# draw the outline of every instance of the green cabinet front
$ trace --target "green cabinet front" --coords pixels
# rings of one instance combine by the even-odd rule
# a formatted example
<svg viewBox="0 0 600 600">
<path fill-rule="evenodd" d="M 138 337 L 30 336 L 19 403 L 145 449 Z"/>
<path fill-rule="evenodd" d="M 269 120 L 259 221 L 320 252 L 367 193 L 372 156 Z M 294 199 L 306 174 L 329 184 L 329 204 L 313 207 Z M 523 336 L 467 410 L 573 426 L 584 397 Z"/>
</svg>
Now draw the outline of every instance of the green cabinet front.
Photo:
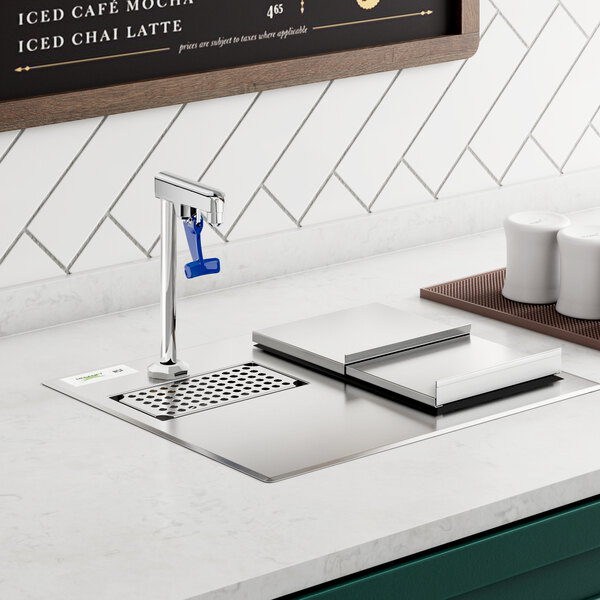
<svg viewBox="0 0 600 600">
<path fill-rule="evenodd" d="M 287 597 L 299 600 L 560 600 L 588 600 L 600 598 L 600 496 L 584 502 L 429 552 L 387 565 Z"/>
</svg>

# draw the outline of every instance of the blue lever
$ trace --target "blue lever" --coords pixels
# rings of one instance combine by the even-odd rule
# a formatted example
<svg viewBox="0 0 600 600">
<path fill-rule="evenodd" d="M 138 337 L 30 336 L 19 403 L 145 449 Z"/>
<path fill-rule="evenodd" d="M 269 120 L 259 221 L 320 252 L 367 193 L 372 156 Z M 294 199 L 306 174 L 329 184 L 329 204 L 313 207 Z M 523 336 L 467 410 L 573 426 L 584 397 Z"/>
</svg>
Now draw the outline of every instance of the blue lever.
<svg viewBox="0 0 600 600">
<path fill-rule="evenodd" d="M 212 258 L 204 259 L 202 250 L 201 235 L 204 224 L 202 215 L 198 224 L 195 216 L 184 221 L 184 227 L 188 244 L 193 261 L 185 265 L 185 276 L 189 279 L 205 275 L 220 273 L 220 260 L 217 258 Z"/>
</svg>

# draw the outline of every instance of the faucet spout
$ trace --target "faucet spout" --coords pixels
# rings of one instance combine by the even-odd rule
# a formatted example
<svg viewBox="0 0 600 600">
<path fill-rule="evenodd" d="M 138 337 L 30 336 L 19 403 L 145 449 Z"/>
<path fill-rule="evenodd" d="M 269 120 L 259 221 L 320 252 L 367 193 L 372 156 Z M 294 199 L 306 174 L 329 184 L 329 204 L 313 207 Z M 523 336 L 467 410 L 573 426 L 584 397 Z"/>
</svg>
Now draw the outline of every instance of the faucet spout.
<svg viewBox="0 0 600 600">
<path fill-rule="evenodd" d="M 222 224 L 225 200 L 222 192 L 198 182 L 165 172 L 161 172 L 155 179 L 155 194 L 157 198 L 168 201 L 174 205 L 177 215 L 186 219 L 194 216 L 201 215 L 203 219 L 213 226 L 218 226 Z"/>
<path fill-rule="evenodd" d="M 176 333 L 176 279 L 177 259 L 176 228 L 177 218 L 183 219 L 188 227 L 193 225 L 200 235 L 201 227 L 196 226 L 197 218 L 201 223 L 205 220 L 215 227 L 222 223 L 224 208 L 224 195 L 219 191 L 192 180 L 187 179 L 168 173 L 163 172 L 155 177 L 155 194 L 161 201 L 161 357 L 159 362 L 154 363 L 148 367 L 149 377 L 166 380 L 187 375 L 189 371 L 188 364 L 177 358 Z M 200 256 L 193 256 L 196 260 L 185 267 L 187 277 L 219 272 L 219 259 L 204 259 L 200 262 Z M 216 261 L 213 268 L 209 261 Z"/>
</svg>

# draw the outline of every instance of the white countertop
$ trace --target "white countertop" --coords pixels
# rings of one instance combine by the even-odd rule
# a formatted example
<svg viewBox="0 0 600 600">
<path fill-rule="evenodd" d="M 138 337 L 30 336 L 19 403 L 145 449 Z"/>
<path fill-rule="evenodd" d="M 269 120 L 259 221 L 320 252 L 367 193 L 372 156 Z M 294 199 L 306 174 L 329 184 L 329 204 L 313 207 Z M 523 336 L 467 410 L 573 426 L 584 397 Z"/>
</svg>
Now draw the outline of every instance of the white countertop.
<svg viewBox="0 0 600 600">
<path fill-rule="evenodd" d="M 158 307 L 149 307 L 0 340 L 1 371 L 0 422 L 0 597 L 12 600 L 31 599 L 89 600 L 106 599 L 183 600 L 191 598 L 269 599 L 343 576 L 600 493 L 600 393 L 575 398 L 274 484 L 265 484 L 39 385 L 44 380 L 120 363 L 158 351 Z M 534 352 L 561 345 L 564 352 L 564 369 L 588 378 L 600 378 L 600 357 L 598 352 L 417 298 L 421 287 L 496 268 L 504 263 L 503 235 L 497 231 L 187 299 L 179 303 L 179 346 L 183 348 L 326 312 L 370 302 L 381 302 L 442 321 L 471 320 L 474 334 Z"/>
</svg>

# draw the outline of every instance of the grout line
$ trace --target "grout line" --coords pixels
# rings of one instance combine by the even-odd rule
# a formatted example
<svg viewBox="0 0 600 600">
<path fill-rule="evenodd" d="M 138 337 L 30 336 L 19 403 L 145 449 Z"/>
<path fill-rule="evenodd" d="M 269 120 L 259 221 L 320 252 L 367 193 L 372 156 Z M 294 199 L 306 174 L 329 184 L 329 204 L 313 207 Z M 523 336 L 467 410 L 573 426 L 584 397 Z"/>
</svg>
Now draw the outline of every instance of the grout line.
<svg viewBox="0 0 600 600">
<path fill-rule="evenodd" d="M 437 199 L 439 198 L 439 194 L 455 170 L 470 146 L 471 139 L 459 154 L 458 156 L 447 173 L 446 173 L 434 194 L 434 198 Z M 487 118 L 487 116 L 483 119 Z"/>
<path fill-rule="evenodd" d="M 457 71 L 453 76 L 427 116 L 409 143 L 404 150 L 397 162 L 376 193 L 373 199 L 369 205 L 369 211 L 373 206 L 383 192 L 401 164 L 421 133 L 424 129 L 458 77 L 467 63 L 464 59 Z M 491 26 L 497 18 L 499 12 L 497 8 L 495 13 L 480 37 L 481 40 L 489 30 Z M 435 196 L 428 186 L 424 184 L 426 188 L 431 192 L 435 199 Z M 424 183 L 420 177 L 418 180 Z M 415 173 L 412 167 L 411 172 Z"/>
<path fill-rule="evenodd" d="M 535 136 L 531 133 L 528 138 L 532 140 L 537 146 L 540 150 L 547 158 L 560 174 L 562 174 L 562 169 L 554 160 L 546 150 L 539 142 Z"/>
<path fill-rule="evenodd" d="M 559 168 L 560 174 L 564 173 L 564 170 L 569 161 L 579 146 L 580 142 L 581 142 L 585 135 L 592 125 L 588 124 L 583 130 L 581 134 L 578 137 L 575 144 L 569 152 L 562 164 Z M 538 142 L 538 146 L 542 147 L 541 146 Z"/>
<path fill-rule="evenodd" d="M 489 0 L 489 3 L 492 5 L 496 12 L 494 14 L 490 19 L 490 20 L 484 29 L 480 34 L 480 39 L 484 37 L 487 32 L 492 24 L 500 13 L 499 9 L 495 6 L 492 0 Z"/>
<path fill-rule="evenodd" d="M 560 5 L 557 3 L 545 21 L 543 25 L 524 54 L 492 105 L 468 142 L 467 146 L 470 146 L 494 108 L 498 103 L 512 81 L 524 63 L 531 51 L 538 41 L 550 21 L 557 11 Z M 528 136 L 527 136 L 501 176 L 496 178 L 500 185 L 513 165 L 526 143 Z M 531 133 L 535 127 L 535 124 L 530 132 Z"/>
<path fill-rule="evenodd" d="M 171 120 L 163 130 L 151 148 L 146 154 L 144 158 L 134 171 L 116 197 L 108 207 L 105 213 L 100 219 L 80 248 L 77 251 L 71 260 L 68 266 L 69 272 L 72 267 L 83 251 L 88 245 L 93 237 L 107 218 L 112 216 L 111 212 L 129 188 L 134 180 L 162 141 L 173 125 L 182 113 L 187 104 L 182 104 L 178 109 L 176 113 Z M 145 256 L 149 256 L 149 252 L 144 251 Z M 136 240 L 136 244 L 141 245 Z"/>
<path fill-rule="evenodd" d="M 600 111 L 600 104 L 590 119 L 588 123 L 577 140 L 575 144 L 568 154 L 561 167 L 560 168 L 561 174 L 581 142 L 587 131 L 591 128 L 598 133 L 593 123 L 593 122 Z"/>
<path fill-rule="evenodd" d="M 0 258 L 0 265 L 5 260 L 8 255 L 21 238 L 28 230 L 28 228 L 43 207 L 54 193 L 84 151 L 103 125 L 108 117 L 103 117 L 84 143 L 74 156 L 67 166 L 33 213 L 26 222 L 9 247 Z M 62 264 L 50 253 L 52 259 L 63 268 Z M 39 242 L 40 248 L 46 248 Z"/>
<path fill-rule="evenodd" d="M 573 15 L 570 11 L 563 3 L 561 0 L 558 0 L 558 2 L 563 9 L 586 38 L 589 39 L 591 38 L 593 34 L 592 35 L 588 35 L 579 22 Z"/>
<path fill-rule="evenodd" d="M 44 246 L 27 228 L 24 233 L 26 235 L 43 251 L 47 254 L 48 257 L 54 262 L 68 275 L 68 270 L 54 255 L 46 246 Z"/>
<path fill-rule="evenodd" d="M 213 165 L 231 139 L 263 93 L 259 91 L 254 97 L 247 107 L 217 151 L 211 159 L 206 167 L 196 181 L 200 182 Z"/>
<path fill-rule="evenodd" d="M 217 226 L 213 226 L 212 224 L 208 223 L 208 225 L 212 230 L 223 242 L 227 242 L 226 236 L 221 231 Z"/>
<path fill-rule="evenodd" d="M 86 149 L 106 121 L 108 117 L 104 116 L 100 121 L 96 127 L 78 151 L 60 176 L 42 201 L 34 213 L 26 223 L 23 229 L 27 228 L 35 218 L 39 212 L 47 202 L 65 178 L 69 172 Z"/>
<path fill-rule="evenodd" d="M 3 265 L 2 264 L 7 257 L 14 248 L 24 234 L 26 230 L 22 229 L 13 240 L 6 250 L 2 256 L 0 256 L 0 265 Z"/>
<path fill-rule="evenodd" d="M 108 217 L 114 224 L 143 254 L 147 258 L 151 258 L 150 253 L 143 248 L 143 247 L 132 235 L 112 214 L 109 214 Z"/>
<path fill-rule="evenodd" d="M 468 150 L 470 153 L 476 160 L 484 169 L 490 176 L 498 186 L 502 186 L 501 182 L 497 178 L 494 174 L 482 160 L 474 150 L 468 145 Z"/>
<path fill-rule="evenodd" d="M 493 0 L 489 0 L 489 2 L 496 10 L 501 17 L 506 23 L 516 36 L 523 44 L 527 48 L 531 47 L 524 39 L 517 30 L 514 26 L 504 14 L 498 7 Z M 542 29 L 546 26 L 544 25 Z"/>
<path fill-rule="evenodd" d="M 573 62 L 551 96 L 549 100 L 530 130 L 528 136 L 532 136 L 534 132 L 556 97 L 563 87 L 566 81 L 579 61 L 600 26 L 600 21 L 594 29 L 592 35 L 588 38 L 575 58 Z M 519 153 L 524 146 L 527 140 L 525 140 L 520 149 L 510 162 L 508 166 L 500 178 L 500 182 L 505 178 L 516 159 Z M 562 4 L 557 4 L 557 8 L 562 6 Z M 548 22 L 547 20 L 544 27 L 544 30 Z M 559 172 L 563 172 L 558 166 Z M 556 164 L 554 160 L 552 160 L 553 164 Z M 555 10 L 551 16 L 557 11 Z"/>
<path fill-rule="evenodd" d="M 108 207 L 106 211 L 82 245 L 71 260 L 69 264 L 69 270 L 91 240 L 100 227 L 109 216 L 112 218 L 111 212 L 123 196 L 163 139 L 184 110 L 187 104 L 182 104 L 178 109 L 176 113 L 157 139 L 138 166 L 134 171 L 116 197 Z M 144 254 L 149 255 L 149 253 L 144 250 Z"/>
<path fill-rule="evenodd" d="M 163 140 L 174 124 L 178 119 L 188 104 L 182 104 L 179 108 L 176 113 L 157 139 L 138 166 L 129 178 L 114 200 L 109 206 L 103 219 L 110 213 L 121 199 L 141 170 L 145 165 L 156 149 Z"/>
<path fill-rule="evenodd" d="M 465 147 L 449 171 L 445 176 L 441 184 L 436 191 L 436 199 L 443 187 L 465 153 L 481 129 L 491 113 L 498 103 L 511 83 L 540 37 L 560 5 L 556 5 L 547 18 L 542 27 L 535 37 L 530 46 L 528 46 L 520 60 L 491 105 L 469 139 Z M 504 177 L 508 171 L 506 171 L 504 175 L 496 180 L 501 184 Z M 516 159 L 517 153 L 510 164 Z"/>
<path fill-rule="evenodd" d="M 415 177 L 431 195 L 433 199 L 437 199 L 435 194 L 427 184 L 405 158 L 402 158 L 401 162 L 404 164 Z"/>
<path fill-rule="evenodd" d="M 334 175 L 338 180 L 348 191 L 355 199 L 366 212 L 370 213 L 369 207 L 365 204 L 354 190 L 350 186 L 341 176 L 336 169 L 336 171 L 334 171 Z"/>
<path fill-rule="evenodd" d="M 148 254 L 150 257 L 153 250 L 154 250 L 160 241 L 161 237 L 159 234 L 152 244 L 148 249 Z"/>
<path fill-rule="evenodd" d="M 71 274 L 71 269 L 82 253 L 89 244 L 104 222 L 105 222 L 109 215 L 108 211 L 94 227 L 91 233 L 77 251 L 67 266 L 67 274 Z"/>
<path fill-rule="evenodd" d="M 299 218 L 298 223 L 301 224 L 303 220 L 331 179 L 333 175 L 347 155 L 350 150 L 369 122 L 398 79 L 402 70 L 399 70 L 394 76 L 360 127 L 342 154 L 333 167 L 330 173 L 318 190 L 308 205 Z"/>
<path fill-rule="evenodd" d="M 589 127 L 600 137 L 600 132 L 592 122 Z"/>
<path fill-rule="evenodd" d="M 298 226 L 297 221 L 291 213 L 279 200 L 267 186 L 263 184 L 262 188 L 269 196 L 281 209 L 290 219 L 294 224 Z"/>
<path fill-rule="evenodd" d="M 322 100 L 333 84 L 333 79 L 326 84 L 326 85 L 317 99 L 287 143 L 258 186 L 235 219 L 225 236 L 228 237 L 250 205 L 263 187 L 266 189 L 265 184 L 288 150 L 317 108 L 320 104 Z M 286 208 L 286 214 L 287 214 L 298 227 L 298 222 Z M 266 191 L 274 200 L 276 196 L 269 190 Z M 275 200 L 279 206 L 284 206 L 279 200 Z"/>
<path fill-rule="evenodd" d="M 5 151 L 0 157 L 0 163 L 4 162 L 3 161 L 12 149 L 23 134 L 25 130 L 21 129 L 13 139 Z"/>
</svg>

